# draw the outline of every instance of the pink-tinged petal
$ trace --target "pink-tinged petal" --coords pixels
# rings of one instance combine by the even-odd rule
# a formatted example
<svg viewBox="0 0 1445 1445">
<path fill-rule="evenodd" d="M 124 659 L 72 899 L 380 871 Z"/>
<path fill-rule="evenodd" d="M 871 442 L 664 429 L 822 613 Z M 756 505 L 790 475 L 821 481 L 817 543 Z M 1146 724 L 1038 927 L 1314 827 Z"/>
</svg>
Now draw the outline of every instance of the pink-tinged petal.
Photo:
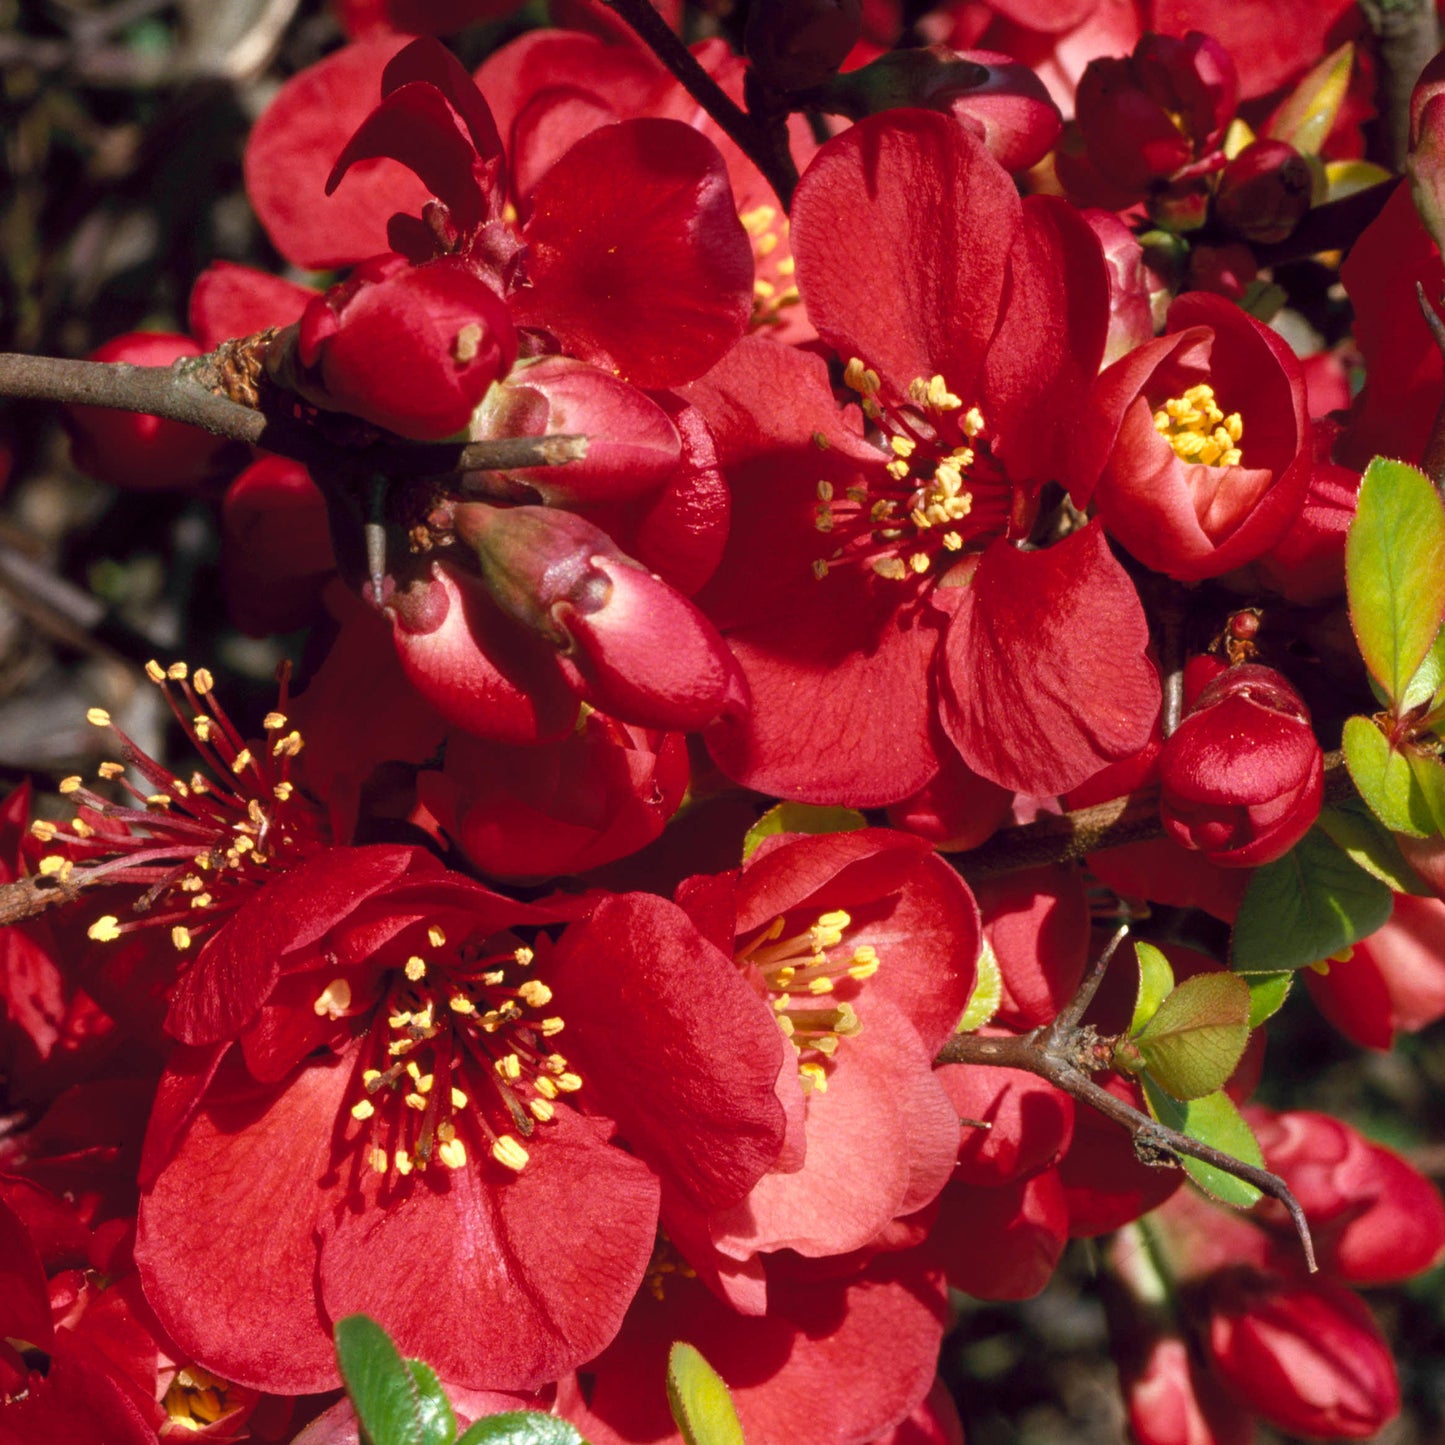
<svg viewBox="0 0 1445 1445">
<path fill-rule="evenodd" d="M 701 376 L 741 335 L 751 313 L 753 268 L 750 245 L 736 213 L 724 165 L 713 144 L 681 122 L 640 118 L 596 131 L 579 141 L 539 182 L 525 236 L 530 249 L 527 266 L 531 286 L 511 297 L 519 324 L 544 328 L 556 335 L 568 352 L 617 371 L 640 387 L 670 387 Z"/>
<path fill-rule="evenodd" d="M 1078 988 L 1086 965 L 1089 934 L 1088 899 L 1081 871 L 1071 865 L 1049 865 L 981 881 L 977 892 L 984 921 L 984 933 L 993 949 L 1001 974 L 1002 1000 L 996 1022 L 1007 1028 L 1024 1031 L 1052 1021 Z"/>
<path fill-rule="evenodd" d="M 328 1197 L 316 1184 L 330 1171 L 332 1123 L 343 1109 L 351 1071 L 346 1063 L 313 1062 L 302 1068 L 281 1093 L 260 1093 L 235 1074 L 226 1093 L 217 1090 L 192 1123 L 175 1156 L 141 1200 L 135 1253 L 146 1296 L 169 1335 L 183 1351 L 238 1384 L 279 1394 L 312 1393 L 333 1388 L 339 1383 L 329 1321 L 322 1315 L 317 1296 L 317 1217 Z M 227 1263 L 204 1292 L 195 1288 L 197 1264 L 213 1256 L 218 1238 L 226 1239 Z"/>
<path fill-rule="evenodd" d="M 227 1041 L 202 1047 L 176 1046 L 169 1054 L 166 1068 L 159 1081 L 149 1117 L 138 1178 L 142 1187 L 152 1182 L 171 1157 L 176 1143 L 198 1108 L 230 1045 Z"/>
<path fill-rule="evenodd" d="M 803 177 L 794 200 L 791 236 L 800 288 L 818 334 L 846 360 L 857 355 L 902 395 L 912 380 L 941 372 L 950 390 L 972 402 L 1004 292 L 1010 241 L 1019 224 L 1020 202 L 1012 180 L 977 139 L 940 113 L 897 109 L 859 122 L 823 147 Z"/>
<path fill-rule="evenodd" d="M 211 350 L 227 339 L 248 336 L 273 326 L 285 327 L 298 320 L 316 290 L 246 266 L 221 260 L 213 262 L 197 279 L 191 291 L 188 312 L 188 329 L 204 349 Z"/>
<path fill-rule="evenodd" d="M 1134 754 L 1146 744 L 1161 702 L 1160 679 L 1147 657 L 1148 625 L 1132 582 L 1109 551 L 1102 527 L 1094 522 L 1054 546 L 1028 554 L 999 539 L 987 548 L 945 637 L 941 698 L 945 729 L 970 767 L 1004 786 L 1039 795 L 1059 793 L 1082 782 L 1106 764 Z"/>
<path fill-rule="evenodd" d="M 784 1115 L 775 1091 L 787 1047 L 770 1010 L 750 987 L 734 960 L 708 943 L 678 906 L 647 893 L 604 898 L 585 924 L 573 926 L 559 943 L 548 971 L 558 1013 L 568 1020 L 567 1056 L 584 1078 L 588 1101 L 619 1122 L 621 1137 L 698 1208 L 715 1209 L 736 1203 L 776 1161 L 783 1141 Z"/>
<path fill-rule="evenodd" d="M 534 96 L 518 115 L 512 129 L 510 152 L 514 193 L 526 214 L 533 190 L 570 147 L 596 130 L 624 119 L 625 115 L 602 97 L 576 86 L 556 85 Z"/>
<path fill-rule="evenodd" d="M 266 884 L 205 945 L 178 982 L 166 1028 L 184 1044 L 199 1045 L 217 1042 L 236 1033 L 260 1008 L 280 972 L 282 955 L 318 940 L 359 903 L 404 873 L 417 850 L 403 847 L 377 846 L 324 851 Z"/>
<path fill-rule="evenodd" d="M 815 1090 L 807 1098 L 807 1153 L 801 1170 L 766 1175 L 740 1205 L 713 1217 L 713 1242 L 722 1253 L 741 1259 L 757 1252 L 792 1249 L 807 1257 L 827 1257 L 866 1247 L 892 1219 L 924 1206 L 941 1190 L 952 1172 L 957 1142 L 957 1119 L 914 1029 L 881 1000 L 860 1013 L 862 1032 L 841 1041 L 824 1090 Z"/>
<path fill-rule="evenodd" d="M 1035 196 L 1025 200 L 1009 260 L 1007 301 L 984 360 L 982 411 L 997 441 L 996 452 L 1016 482 L 1043 482 L 1066 474 L 1068 452 L 1077 445 L 1078 422 L 1101 361 L 1109 323 L 1109 280 L 1102 247 L 1093 230 L 1076 209 L 1058 197 Z"/>
<path fill-rule="evenodd" d="M 337 157 L 377 102 L 382 71 L 405 42 L 394 35 L 350 45 L 301 72 L 286 83 L 253 128 L 244 157 L 247 194 L 269 236 L 289 262 L 307 269 L 319 270 L 347 265 L 389 249 L 385 223 L 393 212 L 417 214 L 428 197 L 424 184 L 400 165 L 390 161 L 370 162 L 354 172 L 344 193 L 327 201 L 324 187 Z"/>
<path fill-rule="evenodd" d="M 386 609 L 392 616 L 396 651 L 408 681 L 443 718 L 466 731 L 503 742 L 529 743 L 561 737 L 574 723 L 578 702 L 565 682 L 550 644 L 540 642 L 499 610 L 479 580 L 439 563 L 433 565 L 431 578 L 387 599 Z"/>
<path fill-rule="evenodd" d="M 907 630 L 897 626 L 897 598 L 868 587 L 864 579 L 836 572 L 796 594 L 792 609 L 767 621 L 731 631 L 727 638 L 749 684 L 753 702 L 745 721 L 715 726 L 707 735 L 708 749 L 725 773 L 749 787 L 795 800 L 860 807 L 884 805 L 916 792 L 937 771 L 938 759 L 931 732 L 933 702 L 923 682 L 940 639 L 931 612 L 923 607 Z"/>
<path fill-rule="evenodd" d="M 4 1338 L 27 1342 L 42 1349 L 49 1349 L 54 1338 L 46 1276 L 40 1256 L 25 1224 L 4 1200 L 0 1198 L 0 1333 Z"/>
<path fill-rule="evenodd" d="M 969 1065 L 946 1065 L 938 1071 L 960 1123 L 957 1180 L 965 1188 L 995 1188 L 1053 1166 L 1068 1149 L 1073 1135 L 1074 1106 L 1071 1098 L 1036 1076 L 1010 1069 L 982 1068 Z"/>
<path fill-rule="evenodd" d="M 365 1311 L 390 1331 L 403 1355 L 424 1356 L 442 1377 L 478 1389 L 533 1390 L 600 1352 L 614 1337 L 650 1258 L 656 1236 L 659 1185 L 643 1163 L 605 1142 L 598 1127 L 560 1107 L 552 1123 L 530 1141 L 528 1166 L 514 1176 L 488 1161 L 407 1183 L 398 1197 L 377 1197 L 376 1175 L 362 1185 L 366 1204 L 321 1222 L 320 1288 L 330 1318 Z"/>
<path fill-rule="evenodd" d="M 932 1240 L 952 1286 L 983 1300 L 1020 1300 L 1036 1296 L 1049 1282 L 1069 1236 L 1069 1214 L 1058 1170 L 1052 1168 L 1011 1184 L 992 1189 L 978 1188 L 959 1183 L 947 1189 Z"/>
</svg>

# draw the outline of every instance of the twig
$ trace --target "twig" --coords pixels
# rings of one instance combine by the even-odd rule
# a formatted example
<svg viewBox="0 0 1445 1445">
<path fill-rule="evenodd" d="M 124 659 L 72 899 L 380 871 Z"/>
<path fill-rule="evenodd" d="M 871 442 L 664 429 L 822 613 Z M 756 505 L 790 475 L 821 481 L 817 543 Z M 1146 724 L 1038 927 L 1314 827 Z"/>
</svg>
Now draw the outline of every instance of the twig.
<svg viewBox="0 0 1445 1445">
<path fill-rule="evenodd" d="M 192 425 L 224 438 L 262 448 L 310 466 L 334 466 L 342 444 L 301 420 L 240 404 L 201 383 L 211 357 L 185 359 L 170 367 L 151 367 L 0 353 L 0 398 L 37 399 L 139 412 Z M 560 465 L 586 456 L 587 437 L 572 434 L 510 438 L 467 443 L 420 443 L 400 439 L 370 440 L 350 451 L 351 458 L 366 469 L 398 479 Z"/>
<path fill-rule="evenodd" d="M 1360 0 L 1360 9 L 1374 37 L 1377 66 L 1376 99 L 1380 122 L 1373 158 L 1394 171 L 1402 170 L 1408 150 L 1411 94 L 1420 73 L 1439 48 L 1439 25 L 1434 0 Z"/>
<path fill-rule="evenodd" d="M 1097 1084 L 1065 1054 L 1069 1044 L 1051 1042 L 1052 1030 L 1039 1029 L 1020 1037 L 983 1037 L 975 1035 L 957 1035 L 940 1050 L 935 1063 L 968 1063 L 1017 1069 L 1037 1075 L 1125 1128 L 1133 1139 L 1136 1152 L 1145 1162 L 1178 1165 L 1180 1156 L 1194 1158 L 1248 1183 L 1278 1201 L 1289 1214 L 1299 1236 L 1309 1272 L 1317 1270 L 1311 1235 L 1303 1210 L 1286 1183 L 1277 1176 L 1161 1124 Z"/>
<path fill-rule="evenodd" d="M 1121 924 L 1101 952 L 1089 973 L 1082 982 L 1074 997 L 1050 1024 L 1044 1037 L 1046 1048 L 1057 1051 L 1065 1046 L 1069 1036 L 1073 1034 L 1094 997 L 1116 952 L 1129 933 L 1128 924 Z"/>
<path fill-rule="evenodd" d="M 736 105 L 706 72 L 648 0 L 604 0 L 642 40 L 731 140 L 752 160 L 777 195 L 783 210 L 788 212 L 799 173 L 786 146 L 786 126 L 772 130 Z"/>
</svg>

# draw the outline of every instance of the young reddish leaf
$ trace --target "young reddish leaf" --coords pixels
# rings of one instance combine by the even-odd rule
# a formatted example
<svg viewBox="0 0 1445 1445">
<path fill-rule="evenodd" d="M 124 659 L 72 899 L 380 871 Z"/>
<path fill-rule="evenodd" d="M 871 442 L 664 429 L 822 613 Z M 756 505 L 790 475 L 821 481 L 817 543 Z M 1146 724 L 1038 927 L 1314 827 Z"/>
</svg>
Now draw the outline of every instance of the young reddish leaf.
<svg viewBox="0 0 1445 1445">
<path fill-rule="evenodd" d="M 1445 508 L 1427 476 L 1407 464 L 1376 457 L 1370 464 L 1363 477 L 1355 521 L 1349 531 L 1346 547 L 1346 579 L 1351 623 L 1366 666 L 1394 701 L 1399 702 L 1435 639 L 1445 612 Z"/>
<path fill-rule="evenodd" d="M 1263 1156 L 1253 1133 L 1227 1094 L 1220 1091 L 1187 1103 L 1175 1100 L 1146 1075 L 1142 1080 L 1146 1103 L 1152 1116 L 1166 1126 L 1230 1155 L 1243 1163 L 1264 1167 Z M 1184 1156 L 1180 1162 L 1194 1183 L 1220 1202 L 1250 1209 L 1261 1197 L 1261 1190 L 1216 1166 Z"/>
<path fill-rule="evenodd" d="M 694 1347 L 678 1341 L 671 1348 L 668 1365 L 667 1390 L 672 1414 L 687 1445 L 744 1445 L 744 1437 L 726 1384 Z"/>
<path fill-rule="evenodd" d="M 1238 975 L 1220 971 L 1199 974 L 1185 980 L 1168 995 L 1134 1039 L 1150 1075 L 1175 1098 L 1187 1101 L 1201 1098 L 1221 1088 L 1233 1072 L 1249 1039 L 1250 989 Z"/>
<path fill-rule="evenodd" d="M 822 806 L 784 801 L 768 810 L 748 831 L 743 841 L 742 858 L 746 862 L 765 838 L 787 833 L 818 834 L 853 831 L 868 826 L 865 816 L 854 809 Z"/>
<path fill-rule="evenodd" d="M 1238 973 L 1268 973 L 1301 968 L 1323 960 L 1376 931 L 1389 917 L 1394 903 L 1390 888 L 1356 865 L 1317 827 L 1283 858 L 1257 869 L 1252 875 L 1236 918 L 1231 947 L 1231 967 Z"/>
<path fill-rule="evenodd" d="M 1140 974 L 1135 1006 L 1128 1030 L 1129 1035 L 1137 1035 L 1149 1022 L 1175 987 L 1173 970 L 1166 956 L 1157 947 L 1138 940 L 1135 945 Z"/>
<path fill-rule="evenodd" d="M 416 1381 L 386 1331 L 373 1319 L 363 1314 L 353 1314 L 336 1321 L 335 1338 L 338 1363 L 359 1420 L 369 1438 L 379 1445 L 424 1445 L 420 1402 Z"/>
<path fill-rule="evenodd" d="M 1406 753 L 1394 750 L 1379 727 L 1370 719 L 1357 715 L 1346 720 L 1343 736 L 1344 753 L 1350 775 L 1361 795 L 1381 821 L 1393 832 L 1424 838 L 1436 830 L 1428 801 Z"/>
</svg>

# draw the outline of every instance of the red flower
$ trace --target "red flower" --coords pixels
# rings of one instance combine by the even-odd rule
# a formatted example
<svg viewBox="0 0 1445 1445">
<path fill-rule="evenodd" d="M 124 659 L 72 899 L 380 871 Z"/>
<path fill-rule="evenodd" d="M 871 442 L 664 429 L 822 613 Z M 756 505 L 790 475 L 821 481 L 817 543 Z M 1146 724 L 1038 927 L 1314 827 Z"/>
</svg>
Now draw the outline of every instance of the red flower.
<svg viewBox="0 0 1445 1445">
<path fill-rule="evenodd" d="M 1294 353 L 1276 335 L 1221 297 L 1191 292 L 1170 307 L 1167 335 L 1142 345 L 1107 369 L 1094 387 L 1089 420 L 1077 446 L 1069 484 L 1076 503 L 1094 503 L 1111 534 L 1145 565 L 1188 582 L 1215 576 L 1255 559 L 1280 541 L 1301 512 L 1311 472 L 1312 447 L 1303 374 Z"/>
<path fill-rule="evenodd" d="M 504 899 L 417 854 L 407 875 L 382 886 L 310 948 L 290 955 L 272 996 L 231 1052 L 192 1050 L 173 1057 L 151 1125 L 137 1252 L 148 1295 L 173 1336 L 212 1368 L 261 1388 L 306 1393 L 335 1383 L 330 1322 L 357 1309 L 380 1319 L 405 1353 L 428 1359 L 443 1377 L 473 1388 L 531 1390 L 598 1352 L 614 1334 L 653 1248 L 660 1173 L 708 1202 L 736 1198 L 775 1157 L 783 1134 L 775 1087 L 782 1045 L 769 1021 L 738 1033 L 738 1005 L 751 996 L 731 965 L 682 977 L 637 960 L 627 976 L 636 1004 L 597 1018 L 554 995 L 545 939 L 532 951 L 509 928 L 555 920 L 557 913 Z M 635 1154 L 614 1146 L 618 1123 L 577 1113 L 569 1100 L 611 1094 L 603 1070 L 624 1070 L 650 1108 L 619 1121 Z M 224 1237 L 228 1261 L 220 1293 L 194 1291 L 194 1258 Z M 712 1052 L 730 1029 L 756 1046 Z M 567 1019 L 566 1058 L 553 1043 Z M 368 850 L 336 851 L 360 866 Z"/>
<path fill-rule="evenodd" d="M 802 294 L 820 334 L 849 365 L 847 377 L 881 441 L 864 440 L 854 412 L 839 416 L 818 359 L 746 341 L 689 393 L 714 427 L 736 505 L 725 565 L 700 600 L 724 629 L 754 692 L 747 726 L 716 728 L 708 743 L 725 771 L 752 787 L 809 800 L 869 805 L 905 799 L 928 783 L 953 748 L 972 770 L 1007 787 L 1043 794 L 1068 787 L 1145 742 L 1159 695 L 1138 597 L 1096 528 L 1084 528 L 1053 548 L 1022 552 L 1046 480 L 1063 475 L 1081 403 L 1108 330 L 1108 287 L 1099 244 L 1085 222 L 1061 201 L 1019 198 L 1010 179 L 978 142 L 931 112 L 898 111 L 860 123 L 824 146 L 797 189 L 792 232 Z"/>
</svg>

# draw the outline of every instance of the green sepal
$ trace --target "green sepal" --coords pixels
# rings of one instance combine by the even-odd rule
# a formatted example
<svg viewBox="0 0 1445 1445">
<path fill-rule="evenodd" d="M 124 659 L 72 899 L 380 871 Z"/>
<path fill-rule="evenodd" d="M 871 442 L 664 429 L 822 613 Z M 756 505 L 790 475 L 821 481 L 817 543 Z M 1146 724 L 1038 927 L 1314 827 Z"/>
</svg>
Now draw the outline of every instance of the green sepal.
<svg viewBox="0 0 1445 1445">
<path fill-rule="evenodd" d="M 1251 995 L 1247 984 L 1236 974 L 1219 971 L 1198 974 L 1184 980 L 1166 997 L 1144 1027 L 1132 1037 L 1150 1077 L 1176 1099 L 1186 1101 L 1201 1099 L 1221 1088 L 1233 1073 L 1248 1042 Z"/>
<path fill-rule="evenodd" d="M 726 1384 L 700 1353 L 690 1344 L 680 1341 L 674 1343 L 669 1354 L 667 1378 L 667 1392 L 672 1415 L 687 1445 L 744 1445 L 744 1437 Z"/>
<path fill-rule="evenodd" d="M 583 1436 L 567 1421 L 535 1411 L 512 1411 L 476 1420 L 458 1439 L 457 1445 L 587 1445 Z"/>
<path fill-rule="evenodd" d="M 954 1032 L 966 1033 L 975 1031 L 991 1021 L 1002 1002 L 1002 978 L 1000 966 L 990 943 L 985 936 L 982 943 L 976 967 L 976 980 L 964 1013 Z"/>
<path fill-rule="evenodd" d="M 1393 892 L 1429 896 L 1433 892 L 1404 858 L 1395 836 L 1362 801 L 1352 800 L 1322 810 L 1318 825 L 1356 864 L 1388 886 Z"/>
<path fill-rule="evenodd" d="M 1271 973 L 1309 966 L 1334 954 L 1376 931 L 1389 917 L 1394 903 L 1391 888 L 1358 866 L 1316 826 L 1287 855 L 1254 870 L 1235 921 L 1231 945 L 1231 967 L 1238 973 Z"/>
<path fill-rule="evenodd" d="M 1175 987 L 1174 975 L 1168 959 L 1157 947 L 1142 941 L 1136 941 L 1135 950 L 1140 972 L 1139 982 L 1133 1014 L 1127 1032 L 1135 1036 L 1146 1025 Z"/>
<path fill-rule="evenodd" d="M 1187 1103 L 1176 1100 L 1145 1075 L 1142 1081 L 1145 1100 L 1151 1114 L 1159 1123 L 1230 1155 L 1241 1162 L 1263 1168 L 1263 1157 L 1256 1138 L 1228 1095 L 1220 1091 Z M 1240 1208 L 1250 1208 L 1263 1196 L 1257 1187 L 1211 1164 L 1182 1155 L 1180 1161 L 1188 1176 L 1199 1186 L 1218 1201 Z"/>
<path fill-rule="evenodd" d="M 1393 749 L 1384 733 L 1371 719 L 1357 714 L 1347 719 L 1343 731 L 1343 749 L 1350 776 L 1361 796 L 1384 825 L 1393 832 L 1416 837 L 1430 836 L 1434 823 L 1431 807 L 1417 779 L 1406 752 Z"/>
<path fill-rule="evenodd" d="M 745 863 L 765 838 L 790 833 L 817 835 L 853 831 L 867 827 L 867 819 L 858 811 L 842 807 L 828 807 L 792 802 L 782 802 L 769 809 L 748 831 L 743 841 L 742 858 Z"/>
<path fill-rule="evenodd" d="M 374 1320 L 363 1314 L 353 1314 L 336 1321 L 334 1337 L 339 1367 L 362 1429 L 373 1445 L 424 1445 L 421 1401 L 417 1381 L 385 1330 Z"/>
<path fill-rule="evenodd" d="M 1375 457 L 1364 472 L 1355 516 L 1346 540 L 1346 583 L 1351 623 L 1366 666 L 1397 706 L 1439 633 L 1445 609 L 1445 507 L 1426 474 L 1406 463 Z"/>
</svg>

